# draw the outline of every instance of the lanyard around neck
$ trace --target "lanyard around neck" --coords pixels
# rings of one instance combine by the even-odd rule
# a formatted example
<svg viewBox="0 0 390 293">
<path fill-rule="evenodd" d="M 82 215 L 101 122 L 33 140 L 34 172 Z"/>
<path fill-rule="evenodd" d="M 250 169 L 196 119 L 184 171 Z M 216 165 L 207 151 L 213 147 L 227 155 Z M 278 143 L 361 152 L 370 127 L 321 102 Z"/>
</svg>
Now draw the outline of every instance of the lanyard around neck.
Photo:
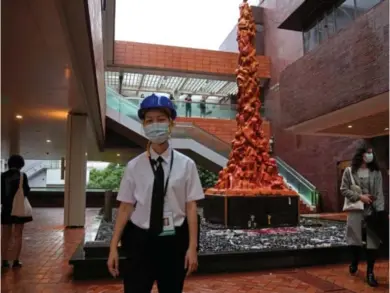
<svg viewBox="0 0 390 293">
<path fill-rule="evenodd" d="M 174 152 L 172 149 L 171 154 L 171 156 L 169 172 L 165 183 L 164 189 L 163 193 L 164 192 L 163 196 L 165 197 L 167 190 L 168 185 L 171 172 L 173 164 L 174 158 Z M 150 155 L 149 157 L 149 161 L 153 172 L 155 177 L 156 177 L 156 171 L 154 166 L 158 164 L 155 163 L 155 160 L 151 159 Z M 162 164 L 162 162 L 159 163 Z"/>
</svg>

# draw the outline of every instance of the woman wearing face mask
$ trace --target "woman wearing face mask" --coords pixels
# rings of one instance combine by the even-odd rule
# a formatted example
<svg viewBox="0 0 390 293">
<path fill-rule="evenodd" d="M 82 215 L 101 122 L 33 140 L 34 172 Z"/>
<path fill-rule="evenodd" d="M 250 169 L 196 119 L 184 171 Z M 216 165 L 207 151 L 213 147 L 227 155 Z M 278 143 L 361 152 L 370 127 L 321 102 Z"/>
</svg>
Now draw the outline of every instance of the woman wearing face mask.
<svg viewBox="0 0 390 293">
<path fill-rule="evenodd" d="M 362 229 L 365 228 L 366 234 L 366 244 L 365 244 L 367 259 L 367 282 L 370 286 L 374 287 L 378 286 L 374 273 L 374 266 L 378 249 L 380 245 L 380 239 L 372 230 L 368 228 L 365 222 L 365 217 L 375 212 L 384 211 L 384 200 L 382 184 L 382 176 L 375 157 L 372 148 L 367 146 L 361 146 L 356 151 L 353 157 L 351 168 L 347 168 L 344 172 L 341 185 L 341 193 L 347 199 L 343 209 L 348 211 L 347 228 L 347 243 L 350 248 L 352 256 L 352 261 L 349 270 L 351 275 L 357 274 L 358 269 L 360 250 L 363 245 Z M 357 184 L 358 188 L 354 188 Z M 352 208 L 345 208 L 348 206 Z"/>
<path fill-rule="evenodd" d="M 119 275 L 118 248 L 119 240 L 127 256 L 126 266 L 120 269 L 124 279 L 124 293 L 150 293 L 155 280 L 160 293 L 181 293 L 185 276 L 197 269 L 198 218 L 196 201 L 205 198 L 195 163 L 189 158 L 173 149 L 168 142 L 177 113 L 172 103 L 168 98 L 154 94 L 145 98 L 141 103 L 138 115 L 143 122 L 144 132 L 149 141 L 146 152 L 140 155 L 129 162 L 122 179 L 117 199 L 121 202 L 118 212 L 110 249 L 108 264 L 109 271 L 115 277 Z"/>
</svg>

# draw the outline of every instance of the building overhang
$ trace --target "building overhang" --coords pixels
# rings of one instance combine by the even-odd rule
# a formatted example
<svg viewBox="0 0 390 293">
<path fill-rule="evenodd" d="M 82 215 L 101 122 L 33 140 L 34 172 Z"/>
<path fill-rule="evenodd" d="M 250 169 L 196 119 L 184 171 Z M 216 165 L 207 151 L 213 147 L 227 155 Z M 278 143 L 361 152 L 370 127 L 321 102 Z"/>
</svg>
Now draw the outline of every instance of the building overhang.
<svg viewBox="0 0 390 293">
<path fill-rule="evenodd" d="M 317 20 L 320 15 L 323 15 L 323 13 L 330 10 L 332 6 L 341 1 L 339 0 L 329 0 L 325 1 L 311 0 L 306 0 L 281 23 L 278 28 L 283 29 L 295 31 L 305 31 L 312 24 Z"/>
<path fill-rule="evenodd" d="M 354 104 L 304 122 L 286 128 L 286 130 L 291 131 L 297 134 L 306 135 L 335 136 L 339 137 L 364 138 L 368 138 L 385 135 L 389 135 L 389 92 L 387 92 L 376 96 Z"/>
</svg>

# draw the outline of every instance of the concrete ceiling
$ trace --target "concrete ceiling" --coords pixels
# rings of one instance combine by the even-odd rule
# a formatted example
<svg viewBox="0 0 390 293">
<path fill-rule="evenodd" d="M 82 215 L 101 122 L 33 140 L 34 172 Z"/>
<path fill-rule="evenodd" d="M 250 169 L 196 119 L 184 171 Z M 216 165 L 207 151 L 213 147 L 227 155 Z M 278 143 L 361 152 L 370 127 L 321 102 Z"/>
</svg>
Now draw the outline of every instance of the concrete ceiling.
<svg viewBox="0 0 390 293">
<path fill-rule="evenodd" d="M 57 153 L 62 153 L 65 142 L 66 116 L 70 107 L 70 90 L 68 74 L 69 57 L 64 48 L 66 48 L 62 31 L 55 8 L 54 1 L 46 0 L 39 1 L 40 5 L 36 5 L 35 1 L 3 1 L 2 6 L 2 89 L 2 132 L 3 148 L 9 139 L 8 132 L 15 128 L 13 124 L 20 123 L 21 154 L 27 157 L 41 157 L 51 149 L 57 149 Z M 23 115 L 23 119 L 17 123 L 14 119 L 17 114 Z M 49 146 L 46 142 L 48 138 L 54 143 Z"/>
<path fill-rule="evenodd" d="M 66 123 L 67 113 L 71 110 L 77 112 L 86 113 L 85 101 L 79 95 L 79 88 L 74 80 L 71 67 L 70 54 L 63 24 L 60 20 L 58 1 L 46 0 L 14 0 L 2 2 L 2 33 L 1 38 L 2 48 L 1 103 L 2 157 L 7 156 L 11 132 L 20 127 L 20 154 L 27 159 L 57 159 L 65 156 L 66 140 Z M 91 153 L 99 153 L 94 136 L 89 125 L 88 134 L 90 144 L 89 149 Z M 21 115 L 24 119 L 16 120 L 16 115 Z M 81 15 L 86 14 L 82 10 Z"/>
</svg>

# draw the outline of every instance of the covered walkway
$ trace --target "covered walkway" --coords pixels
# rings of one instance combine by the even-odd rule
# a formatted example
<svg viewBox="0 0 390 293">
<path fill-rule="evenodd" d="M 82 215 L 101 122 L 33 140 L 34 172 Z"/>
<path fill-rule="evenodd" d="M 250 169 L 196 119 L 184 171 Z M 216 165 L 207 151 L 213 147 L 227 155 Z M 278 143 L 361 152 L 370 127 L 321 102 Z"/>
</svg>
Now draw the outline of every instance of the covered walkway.
<svg viewBox="0 0 390 293">
<path fill-rule="evenodd" d="M 116 293 L 123 292 L 120 281 L 107 281 L 75 282 L 71 280 L 71 268 L 68 264 L 68 260 L 78 244 L 83 240 L 84 236 L 89 237 L 88 229 L 64 229 L 63 222 L 63 209 L 34 209 L 34 221 L 30 224 L 26 225 L 24 237 L 24 246 L 22 254 L 23 268 L 16 270 L 10 270 L 2 272 L 1 287 L 1 293 Z M 195 276 L 190 278 L 186 283 L 184 293 L 261 293 L 265 292 L 284 293 L 294 292 L 298 293 L 309 292 L 313 293 L 328 292 L 348 293 L 359 292 L 388 292 L 388 281 L 389 267 L 388 262 L 383 261 L 378 264 L 377 275 L 382 287 L 373 290 L 364 284 L 364 273 L 365 267 L 361 267 L 360 274 L 354 278 L 349 277 L 345 266 L 331 266 L 319 268 L 296 269 L 273 272 L 266 272 L 223 275 Z M 89 208 L 86 213 L 86 227 L 90 226 L 98 210 Z"/>
</svg>

